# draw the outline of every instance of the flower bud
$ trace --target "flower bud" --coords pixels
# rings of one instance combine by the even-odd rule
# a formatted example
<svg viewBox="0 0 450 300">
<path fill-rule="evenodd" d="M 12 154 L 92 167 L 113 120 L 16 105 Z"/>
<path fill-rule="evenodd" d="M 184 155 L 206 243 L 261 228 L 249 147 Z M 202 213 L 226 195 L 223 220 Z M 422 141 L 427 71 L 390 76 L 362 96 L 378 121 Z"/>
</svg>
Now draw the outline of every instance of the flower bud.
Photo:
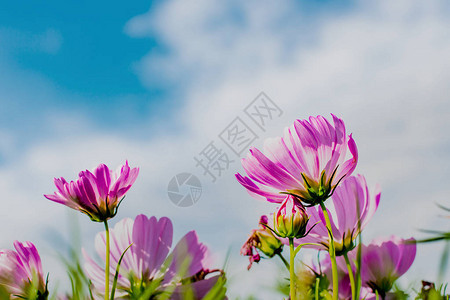
<svg viewBox="0 0 450 300">
<path fill-rule="evenodd" d="M 262 216 L 260 220 L 260 229 L 253 232 L 256 238 L 257 244 L 256 242 L 256 247 L 268 257 L 273 257 L 277 252 L 281 252 L 281 249 L 283 245 L 281 241 L 273 234 L 271 230 L 266 227 L 267 223 L 267 216 Z"/>
<path fill-rule="evenodd" d="M 276 232 L 280 237 L 287 238 L 300 238 L 304 237 L 309 217 L 304 207 L 298 199 L 292 195 L 288 195 L 282 202 L 280 207 L 274 215 L 274 228 Z"/>
<path fill-rule="evenodd" d="M 266 227 L 268 224 L 268 220 L 267 216 L 261 216 L 259 229 L 253 229 L 250 236 L 241 249 L 241 254 L 249 257 L 250 264 L 248 267 L 249 270 L 253 262 L 259 262 L 260 256 L 257 250 L 261 251 L 264 255 L 270 258 L 274 256 L 278 253 L 281 253 L 283 246 L 282 242 L 273 234 L 271 230 Z"/>
</svg>

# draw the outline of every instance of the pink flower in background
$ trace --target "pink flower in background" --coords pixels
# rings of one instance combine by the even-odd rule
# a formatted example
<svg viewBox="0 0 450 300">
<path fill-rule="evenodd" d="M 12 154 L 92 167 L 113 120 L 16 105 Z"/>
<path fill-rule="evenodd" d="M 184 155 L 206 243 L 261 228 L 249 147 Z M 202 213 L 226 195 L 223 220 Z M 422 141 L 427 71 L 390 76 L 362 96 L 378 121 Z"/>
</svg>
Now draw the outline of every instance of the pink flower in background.
<svg viewBox="0 0 450 300">
<path fill-rule="evenodd" d="M 139 296 L 154 282 L 158 288 L 156 292 L 160 293 L 172 287 L 174 291 L 170 299 L 178 299 L 181 290 L 188 288 L 192 289 L 195 299 L 201 299 L 219 279 L 220 275 L 207 278 L 204 277 L 213 271 L 207 269 L 207 247 L 199 242 L 195 231 L 188 232 L 177 244 L 169 255 L 172 244 L 173 228 L 170 219 L 163 217 L 158 220 L 154 217 L 148 218 L 144 215 L 139 215 L 133 220 L 127 218 L 120 221 L 110 230 L 111 238 L 111 258 L 110 275 L 111 285 L 119 259 L 130 244 L 131 246 L 125 253 L 121 263 L 116 296 Z M 105 283 L 104 278 L 105 271 L 84 252 L 86 260 L 85 269 L 87 275 L 92 282 L 99 295 L 103 292 Z M 103 261 L 105 261 L 105 232 L 100 232 L 95 239 L 96 251 Z"/>
<path fill-rule="evenodd" d="M 249 256 L 249 264 L 247 268 L 249 270 L 251 267 L 253 262 L 259 262 L 261 257 L 258 250 L 262 252 L 265 255 L 270 258 L 277 254 L 282 252 L 283 245 L 281 241 L 273 234 L 271 230 L 266 227 L 268 224 L 268 217 L 264 215 L 260 217 L 259 225 L 259 229 L 253 229 L 251 234 L 247 240 L 241 248 L 240 254 L 245 256 Z"/>
<path fill-rule="evenodd" d="M 354 240 L 360 232 L 368 223 L 377 209 L 379 204 L 381 194 L 378 186 L 371 192 L 370 192 L 365 179 L 361 174 L 356 176 L 351 176 L 344 180 L 336 189 L 332 197 L 327 209 L 329 215 L 336 248 L 336 254 L 341 255 L 353 249 L 355 245 Z M 303 243 L 308 242 L 321 244 L 321 249 L 328 250 L 329 243 L 328 232 L 325 223 L 325 218 L 320 207 L 309 207 L 306 212 L 310 215 L 310 226 L 317 224 L 309 233 L 306 237 L 297 241 L 297 243 Z M 359 221 L 361 227 L 359 228 Z"/>
<path fill-rule="evenodd" d="M 373 241 L 370 245 L 362 247 L 362 268 L 361 272 L 362 284 L 367 287 L 371 288 L 373 292 L 377 291 L 383 300 L 388 291 L 390 291 L 394 282 L 409 269 L 415 259 L 416 251 L 416 244 L 414 238 L 406 239 L 402 239 L 392 235 L 389 239 L 380 239 Z"/>
<path fill-rule="evenodd" d="M 338 271 L 339 283 L 339 299 L 344 300 L 351 300 L 352 296 L 350 280 L 347 268 L 346 263 L 343 257 L 338 257 L 337 260 Z M 324 273 L 329 280 L 329 284 L 328 288 L 332 290 L 332 277 L 331 262 L 329 257 L 326 257 L 322 260 L 321 264 Z M 353 269 L 356 267 L 352 264 Z"/>
<path fill-rule="evenodd" d="M 75 181 L 68 182 L 63 178 L 55 178 L 54 181 L 58 191 L 53 194 L 43 195 L 48 199 L 80 211 L 88 215 L 93 221 L 102 222 L 115 216 L 120 202 L 136 180 L 139 172 L 139 168 L 130 168 L 127 161 L 123 166 L 119 167 L 115 172 L 111 170 L 104 164 L 100 164 L 96 169 L 91 172 L 87 170 L 79 172 L 79 178 Z"/>
<path fill-rule="evenodd" d="M 296 120 L 292 126 L 285 129 L 284 136 L 266 140 L 264 146 L 264 154 L 255 148 L 251 148 L 247 157 L 241 160 L 248 177 L 236 173 L 236 178 L 248 191 L 253 197 L 265 199 L 271 202 L 282 203 L 286 193 L 299 197 L 305 204 L 313 206 L 326 199 L 332 194 L 335 187 L 347 176 L 351 175 L 357 164 L 358 156 L 356 145 L 351 135 L 347 136 L 343 120 L 332 115 L 334 126 L 322 116 L 312 117 L 307 120 Z"/>
<path fill-rule="evenodd" d="M 22 242 L 15 241 L 14 244 L 15 251 L 6 249 L 4 250 L 0 250 L 0 288 L 3 293 L 5 292 L 10 295 L 13 299 L 46 299 L 48 295 L 47 286 L 43 276 L 43 274 L 40 257 L 36 248 L 31 242 Z"/>
<path fill-rule="evenodd" d="M 310 256 L 302 260 L 303 266 L 301 266 L 298 278 L 299 282 L 299 286 L 298 293 L 303 296 L 299 299 L 314 299 L 314 297 L 317 281 L 319 284 L 318 288 L 319 290 L 319 294 L 325 292 L 330 298 L 331 296 L 330 291 L 332 291 L 332 277 L 331 262 L 329 256 L 321 257 L 320 253 L 315 257 L 319 260 L 317 264 Z M 343 258 L 338 257 L 337 262 L 338 266 L 339 288 L 339 299 L 344 300 L 351 300 L 352 296 L 351 291 L 351 287 L 346 264 Z M 323 295 L 318 299 L 329 299 Z"/>
<path fill-rule="evenodd" d="M 352 296 L 351 285 L 347 266 L 345 260 L 343 256 L 337 257 L 337 262 L 339 282 L 339 299 L 344 300 L 351 300 Z M 328 280 L 328 289 L 332 291 L 332 284 L 331 277 L 332 279 L 331 261 L 328 255 L 321 260 L 320 265 L 323 273 Z M 353 270 L 354 275 L 356 271 L 356 266 L 354 262 L 356 259 L 356 250 L 350 252 L 349 255 L 351 266 Z M 364 286 L 361 288 L 360 299 L 365 299 L 370 293 L 370 289 Z"/>
</svg>

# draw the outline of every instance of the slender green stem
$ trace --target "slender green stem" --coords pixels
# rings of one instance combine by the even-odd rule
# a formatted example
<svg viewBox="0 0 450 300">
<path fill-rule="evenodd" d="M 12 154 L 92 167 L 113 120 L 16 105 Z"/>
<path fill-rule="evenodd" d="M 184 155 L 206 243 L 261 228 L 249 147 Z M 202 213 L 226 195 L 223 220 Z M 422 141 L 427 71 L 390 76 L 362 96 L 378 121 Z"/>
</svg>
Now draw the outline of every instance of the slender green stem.
<svg viewBox="0 0 450 300">
<path fill-rule="evenodd" d="M 320 278 L 318 277 L 316 277 L 315 293 L 315 300 L 319 300 L 319 292 Z"/>
<path fill-rule="evenodd" d="M 356 278 L 355 282 L 356 284 L 355 299 L 359 299 L 360 297 L 361 290 L 362 284 L 361 276 L 361 272 L 362 252 L 361 254 L 362 248 L 362 238 L 361 231 L 358 238 L 357 258 L 356 263 Z"/>
<path fill-rule="evenodd" d="M 277 254 L 280 258 L 288 270 L 290 270 L 290 268 L 289 264 L 286 260 L 282 255 L 281 253 L 277 253 Z"/>
<path fill-rule="evenodd" d="M 361 274 L 361 270 L 362 252 L 361 254 L 362 248 L 362 234 L 361 213 L 360 203 L 356 200 L 357 211 L 356 211 L 358 218 L 358 244 L 356 262 L 355 261 L 356 265 L 355 283 L 356 287 L 355 294 L 355 299 L 359 299 L 360 297 L 361 289 L 362 285 Z"/>
<path fill-rule="evenodd" d="M 332 299 L 334 300 L 338 300 L 338 288 L 339 284 L 338 277 L 337 265 L 336 261 L 335 248 L 333 236 L 332 231 L 331 224 L 328 213 L 324 204 L 322 200 L 320 203 L 325 219 L 329 237 L 329 254 L 331 262 L 332 272 L 333 291 L 333 295 Z"/>
<path fill-rule="evenodd" d="M 106 233 L 106 250 L 105 269 L 105 293 L 104 298 L 105 300 L 109 300 L 109 288 L 110 262 L 110 237 L 108 224 L 106 219 L 104 222 Z"/>
<path fill-rule="evenodd" d="M 348 271 L 351 288 L 352 295 L 352 299 L 355 300 L 356 300 L 356 296 L 355 293 L 356 291 L 355 286 L 355 282 L 352 267 L 347 253 L 344 253 L 344 256 L 346 263 Z"/>
<path fill-rule="evenodd" d="M 110 300 L 114 300 L 115 292 L 117 285 L 118 275 L 119 277 L 120 266 L 124 256 L 127 251 L 132 245 L 131 243 L 123 252 L 117 264 L 116 271 L 114 277 L 111 291 L 111 295 Z"/>
<path fill-rule="evenodd" d="M 375 291 L 376 295 L 376 300 L 379 300 L 379 295 L 378 290 Z"/>
<path fill-rule="evenodd" d="M 295 292 L 295 275 L 294 262 L 295 256 L 294 243 L 293 238 L 289 238 L 290 252 L 290 298 L 291 300 L 295 300 L 296 299 Z"/>
<path fill-rule="evenodd" d="M 322 246 L 321 244 L 315 243 L 305 243 L 298 245 L 295 249 L 295 256 L 298 253 L 303 246 L 309 245 Z"/>
</svg>

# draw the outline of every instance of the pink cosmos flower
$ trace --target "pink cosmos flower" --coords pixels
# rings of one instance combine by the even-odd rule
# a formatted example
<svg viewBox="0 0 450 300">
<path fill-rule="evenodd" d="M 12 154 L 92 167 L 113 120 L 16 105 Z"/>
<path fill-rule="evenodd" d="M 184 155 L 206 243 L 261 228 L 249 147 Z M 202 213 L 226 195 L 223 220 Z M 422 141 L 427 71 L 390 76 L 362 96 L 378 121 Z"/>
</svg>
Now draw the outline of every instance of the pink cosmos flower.
<svg viewBox="0 0 450 300">
<path fill-rule="evenodd" d="M 240 254 L 245 256 L 249 256 L 249 264 L 247 268 L 249 271 L 254 261 L 255 262 L 259 262 L 261 257 L 258 250 L 262 252 L 265 255 L 270 258 L 279 253 L 281 253 L 283 246 L 282 242 L 273 234 L 271 230 L 266 227 L 268 224 L 268 217 L 264 215 L 260 217 L 259 225 L 259 229 L 254 229 L 249 237 L 242 247 L 240 253 Z"/>
<path fill-rule="evenodd" d="M 330 219 L 335 245 L 336 254 L 341 255 L 351 250 L 355 247 L 354 241 L 357 236 L 364 228 L 370 220 L 377 209 L 380 199 L 381 194 L 378 186 L 370 193 L 365 178 L 361 175 L 356 176 L 351 176 L 344 180 L 336 189 L 331 199 L 331 204 L 327 209 Z M 303 243 L 308 242 L 321 244 L 320 249 L 328 250 L 329 241 L 324 214 L 320 207 L 311 207 L 306 210 L 310 216 L 310 226 L 316 225 L 305 238 L 297 241 L 297 243 Z"/>
<path fill-rule="evenodd" d="M 163 217 L 158 220 L 154 217 L 148 218 L 144 215 L 138 215 L 134 220 L 124 219 L 119 222 L 110 230 L 111 244 L 110 287 L 112 283 L 119 259 L 130 244 L 131 246 L 125 253 L 121 262 L 117 285 L 116 296 L 125 296 L 137 297 L 142 294 L 154 284 L 156 289 L 152 294 L 159 293 L 172 289 L 171 299 L 178 299 L 184 290 L 189 289 L 193 292 L 195 299 L 201 299 L 214 285 L 221 275 L 205 278 L 208 274 L 219 270 L 210 271 L 206 266 L 208 261 L 206 246 L 199 242 L 195 231 L 188 232 L 177 244 L 169 255 L 172 244 L 173 228 L 170 219 Z M 105 284 L 104 276 L 105 271 L 83 251 L 86 260 L 85 269 L 87 275 L 92 282 L 97 293 L 101 295 L 104 290 Z M 105 261 L 105 254 L 106 240 L 105 232 L 100 232 L 95 239 L 96 251 L 103 261 Z"/>
<path fill-rule="evenodd" d="M 44 280 L 40 257 L 36 248 L 31 242 L 23 242 L 15 241 L 14 244 L 15 251 L 6 249 L 7 250 L 0 250 L 0 289 L 10 295 L 12 299 L 47 299 L 48 294 L 46 281 Z"/>
<path fill-rule="evenodd" d="M 107 220 L 115 216 L 120 203 L 137 178 L 139 172 L 139 168 L 135 168 L 131 169 L 126 161 L 125 165 L 118 168 L 115 172 L 111 170 L 104 164 L 100 164 L 96 169 L 91 172 L 87 170 L 79 172 L 79 178 L 75 181 L 67 182 L 63 177 L 53 179 L 58 190 L 53 194 L 43 195 L 48 199 L 80 211 L 89 216 L 93 221 L 102 222 Z"/>
<path fill-rule="evenodd" d="M 409 269 L 415 259 L 416 251 L 416 244 L 414 238 L 406 239 L 402 239 L 392 235 L 389 239 L 378 239 L 373 241 L 370 245 L 362 247 L 362 265 L 361 276 L 363 285 L 371 288 L 373 292 L 377 291 L 383 300 L 387 294 L 390 291 L 394 282 Z"/>
<path fill-rule="evenodd" d="M 307 120 L 296 120 L 292 126 L 285 129 L 284 136 L 266 140 L 264 146 L 264 154 L 255 148 L 251 148 L 247 157 L 241 160 L 248 177 L 236 173 L 236 178 L 248 191 L 253 197 L 265 199 L 271 202 L 281 203 L 286 196 L 282 194 L 291 194 L 300 198 L 305 204 L 313 206 L 326 199 L 332 194 L 335 187 L 347 176 L 351 175 L 357 164 L 358 156 L 356 145 L 351 135 L 347 136 L 343 120 L 332 115 L 334 126 L 322 116 L 312 117 Z"/>
</svg>

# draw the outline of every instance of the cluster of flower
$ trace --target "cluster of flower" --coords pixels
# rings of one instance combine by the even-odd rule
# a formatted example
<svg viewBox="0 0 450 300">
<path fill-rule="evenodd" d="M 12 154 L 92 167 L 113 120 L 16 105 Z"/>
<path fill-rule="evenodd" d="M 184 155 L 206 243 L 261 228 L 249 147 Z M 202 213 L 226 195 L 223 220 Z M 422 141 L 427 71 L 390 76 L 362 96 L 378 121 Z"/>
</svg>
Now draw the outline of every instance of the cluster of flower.
<svg viewBox="0 0 450 300">
<path fill-rule="evenodd" d="M 85 298 L 124 299 L 185 299 L 184 295 L 189 295 L 190 299 L 223 299 L 225 293 L 223 285 L 218 284 L 225 281 L 223 270 L 208 268 L 208 252 L 206 246 L 199 242 L 195 231 L 191 231 L 184 235 L 171 251 L 173 236 L 173 228 L 171 220 L 165 217 L 160 218 L 138 215 L 134 220 L 126 218 L 118 222 L 111 230 L 108 226 L 108 220 L 115 216 L 122 200 L 135 181 L 139 172 L 139 168 L 130 168 L 127 162 L 115 172 L 102 163 L 92 172 L 83 170 L 76 181 L 67 182 L 64 178 L 54 179 L 57 190 L 53 195 L 44 195 L 48 199 L 65 205 L 88 215 L 92 221 L 104 223 L 106 230 L 97 235 L 95 241 L 96 249 L 105 266 L 100 266 L 83 250 L 85 261 L 84 270 L 91 284 L 89 288 L 90 294 Z M 16 241 L 14 245 L 15 250 L 0 250 L 0 299 L 29 299 L 40 300 L 49 298 L 48 279 L 44 281 L 44 276 L 39 255 L 35 246 L 30 242 L 23 243 Z M 73 295 L 63 295 L 60 299 L 74 299 Z"/>
<path fill-rule="evenodd" d="M 261 216 L 258 229 L 253 230 L 240 252 L 249 257 L 249 270 L 254 262 L 259 262 L 262 254 L 269 258 L 279 256 L 290 273 L 289 295 L 291 300 L 300 299 L 404 299 L 393 291 L 394 282 L 410 268 L 416 256 L 416 242 L 413 238 L 403 239 L 394 236 L 376 239 L 367 245 L 362 243 L 361 234 L 377 209 L 380 201 L 379 187 L 370 190 L 363 175 L 352 176 L 358 160 L 357 147 L 351 135 L 347 135 L 343 121 L 332 114 L 333 125 L 322 116 L 297 121 L 286 130 L 283 137 L 266 140 L 264 153 L 255 148 L 241 161 L 248 176 L 236 175 L 237 180 L 254 197 L 280 205 L 271 218 Z M 214 300 L 226 299 L 225 275 L 222 269 L 209 269 L 207 247 L 198 241 L 196 231 L 189 231 L 172 249 L 173 227 L 170 219 L 138 215 L 134 220 L 126 218 L 120 221 L 110 230 L 107 221 L 116 216 L 120 204 L 138 176 L 139 168 L 130 168 L 127 162 L 114 172 L 101 163 L 94 171 L 82 171 L 76 181 L 67 182 L 64 178 L 54 179 L 57 191 L 46 198 L 86 214 L 93 222 L 103 222 L 106 229 L 95 237 L 95 248 L 103 262 L 100 266 L 84 251 L 84 272 L 90 283 L 88 299 L 194 299 Z M 0 250 L 0 299 L 49 299 L 48 276 L 45 280 L 38 251 L 32 243 L 15 241 L 14 250 Z M 295 257 L 303 247 L 328 251 L 318 264 L 310 263 L 295 269 Z M 435 289 L 432 283 L 424 283 L 423 295 Z M 289 262 L 283 256 L 283 245 L 289 245 Z M 61 299 L 81 299 L 65 294 Z"/>
<path fill-rule="evenodd" d="M 242 159 L 242 164 L 247 176 L 236 174 L 237 180 L 253 197 L 281 205 L 273 214 L 273 218 L 261 217 L 259 228 L 253 231 L 241 250 L 241 254 L 249 257 L 251 267 L 253 262 L 259 262 L 262 254 L 269 258 L 279 255 L 290 272 L 290 299 L 369 299 L 373 298 L 390 299 L 395 298 L 392 290 L 394 282 L 410 268 L 416 256 L 416 243 L 414 239 L 402 239 L 394 236 L 376 239 L 368 245 L 361 243 L 361 233 L 377 209 L 380 199 L 379 187 L 370 190 L 363 175 L 351 176 L 358 162 L 358 151 L 351 134 L 347 135 L 343 121 L 332 114 L 333 124 L 322 116 L 312 117 L 307 120 L 296 120 L 293 125 L 285 129 L 284 136 L 266 140 L 264 146 L 264 153 L 255 148 L 251 148 L 246 158 Z M 294 268 L 294 258 L 303 246 L 329 252 L 319 263 L 320 267 L 310 264 L 299 271 Z M 282 255 L 283 245 L 290 246 L 290 259 L 289 263 Z"/>
</svg>

